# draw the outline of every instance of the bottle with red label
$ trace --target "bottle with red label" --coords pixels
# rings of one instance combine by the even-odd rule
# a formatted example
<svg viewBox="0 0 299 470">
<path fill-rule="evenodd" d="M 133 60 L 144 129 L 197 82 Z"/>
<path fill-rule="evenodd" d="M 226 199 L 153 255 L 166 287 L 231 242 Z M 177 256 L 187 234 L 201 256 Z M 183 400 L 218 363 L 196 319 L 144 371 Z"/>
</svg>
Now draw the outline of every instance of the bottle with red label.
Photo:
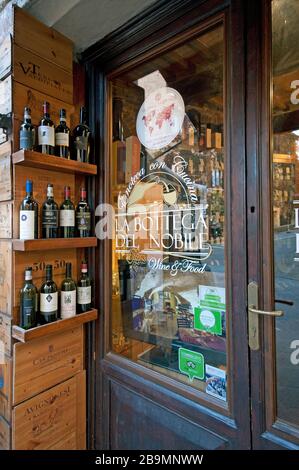
<svg viewBox="0 0 299 470">
<path fill-rule="evenodd" d="M 82 261 L 81 266 L 81 275 L 77 285 L 77 307 L 78 313 L 82 313 L 86 312 L 91 309 L 91 302 L 92 292 L 91 281 L 88 274 L 88 270 L 86 261 Z"/>
<path fill-rule="evenodd" d="M 91 213 L 89 205 L 87 201 L 87 194 L 85 188 L 81 188 L 80 193 L 80 200 L 77 206 L 76 211 L 76 220 L 77 236 L 82 237 L 90 237 L 91 217 Z"/>
</svg>

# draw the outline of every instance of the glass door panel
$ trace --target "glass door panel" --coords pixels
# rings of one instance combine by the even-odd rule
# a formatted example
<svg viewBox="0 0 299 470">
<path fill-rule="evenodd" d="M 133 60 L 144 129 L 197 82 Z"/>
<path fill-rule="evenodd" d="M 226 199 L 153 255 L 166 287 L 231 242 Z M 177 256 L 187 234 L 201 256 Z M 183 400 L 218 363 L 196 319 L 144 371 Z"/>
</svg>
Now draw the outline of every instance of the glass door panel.
<svg viewBox="0 0 299 470">
<path fill-rule="evenodd" d="M 224 30 L 221 24 L 192 40 L 111 79 L 112 121 L 110 153 L 112 200 L 115 217 L 112 257 L 112 350 L 132 361 L 185 383 L 214 397 L 218 404 L 227 400 L 227 339 L 226 318 L 227 314 L 225 262 L 225 190 L 224 91 Z"/>
</svg>

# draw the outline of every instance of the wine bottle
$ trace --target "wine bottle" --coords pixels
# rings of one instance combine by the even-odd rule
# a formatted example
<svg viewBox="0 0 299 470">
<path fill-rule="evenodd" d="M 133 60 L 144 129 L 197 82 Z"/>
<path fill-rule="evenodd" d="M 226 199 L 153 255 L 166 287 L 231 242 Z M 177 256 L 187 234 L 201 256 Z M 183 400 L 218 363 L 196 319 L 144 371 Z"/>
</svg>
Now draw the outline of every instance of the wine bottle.
<svg viewBox="0 0 299 470">
<path fill-rule="evenodd" d="M 44 101 L 43 107 L 43 111 L 44 115 L 40 122 L 38 129 L 38 150 L 42 153 L 53 155 L 55 154 L 55 127 L 53 122 L 50 118 L 49 109 L 49 103 Z"/>
<path fill-rule="evenodd" d="M 53 185 L 48 183 L 47 188 L 47 198 L 42 207 L 42 238 L 58 238 L 58 205 L 54 200 Z"/>
<path fill-rule="evenodd" d="M 73 204 L 70 199 L 70 187 L 66 186 L 64 189 L 64 195 L 65 199 L 63 203 L 61 204 L 60 209 L 60 236 L 63 238 L 73 238 L 75 235 L 75 209 Z"/>
<path fill-rule="evenodd" d="M 61 285 L 61 319 L 64 319 L 72 317 L 76 315 L 76 285 L 72 277 L 72 265 L 68 262 L 66 265 L 66 276 Z"/>
<path fill-rule="evenodd" d="M 90 146 L 90 132 L 89 128 L 86 123 L 86 111 L 85 107 L 80 107 L 80 122 L 75 128 L 73 132 L 73 151 L 74 153 L 73 158 L 78 161 L 87 163 L 89 162 Z"/>
<path fill-rule="evenodd" d="M 19 220 L 20 230 L 20 239 L 26 240 L 29 239 L 38 239 L 38 204 L 33 198 L 33 182 L 30 180 L 26 180 L 26 196 L 21 203 L 20 208 Z"/>
<path fill-rule="evenodd" d="M 31 120 L 31 111 L 29 107 L 25 107 L 24 110 L 24 120 L 20 127 L 19 138 L 20 136 L 20 149 L 28 150 L 32 150 L 34 148 L 35 144 L 35 127 L 32 125 Z"/>
<path fill-rule="evenodd" d="M 60 113 L 60 124 L 56 127 L 55 132 L 55 154 L 56 156 L 65 158 L 70 159 L 69 136 L 70 131 L 66 124 L 66 110 L 61 108 Z"/>
<path fill-rule="evenodd" d="M 88 275 L 87 263 L 84 261 L 82 261 L 81 268 L 81 276 L 78 282 L 77 287 L 77 297 L 78 309 L 78 313 L 83 313 L 91 309 L 91 281 Z"/>
<path fill-rule="evenodd" d="M 76 219 L 77 233 L 79 237 L 89 237 L 90 235 L 91 213 L 90 208 L 86 199 L 86 190 L 83 188 L 81 188 L 80 193 L 80 201 L 77 206 L 76 211 Z"/>
<path fill-rule="evenodd" d="M 40 323 L 43 324 L 50 323 L 57 320 L 58 316 L 58 294 L 57 287 L 56 283 L 52 280 L 52 265 L 46 265 L 46 282 L 41 286 L 40 293 Z"/>
<path fill-rule="evenodd" d="M 20 326 L 24 329 L 29 329 L 35 327 L 37 323 L 38 297 L 38 292 L 32 281 L 32 268 L 28 266 L 25 270 L 25 281 L 23 286 L 20 292 Z"/>
</svg>

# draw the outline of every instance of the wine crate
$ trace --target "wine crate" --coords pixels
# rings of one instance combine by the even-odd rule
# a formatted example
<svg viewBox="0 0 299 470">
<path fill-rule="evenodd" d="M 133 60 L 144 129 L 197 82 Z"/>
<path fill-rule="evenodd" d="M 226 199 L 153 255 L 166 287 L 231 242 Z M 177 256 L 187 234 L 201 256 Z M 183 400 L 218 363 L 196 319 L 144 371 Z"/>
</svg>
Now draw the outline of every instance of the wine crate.
<svg viewBox="0 0 299 470">
<path fill-rule="evenodd" d="M 3 115 L 8 115 L 12 113 L 12 76 L 8 76 L 7 78 L 2 81 L 0 81 L 0 114 Z"/>
<path fill-rule="evenodd" d="M 13 121 L 11 117 L 12 116 L 3 116 L 0 120 L 0 146 L 8 142 L 11 142 L 13 138 Z"/>
<path fill-rule="evenodd" d="M 71 262 L 74 278 L 76 277 L 77 269 L 77 263 L 76 248 L 69 248 L 67 249 L 56 249 L 47 251 L 19 252 L 13 253 L 14 281 L 13 299 L 14 323 L 18 325 L 19 321 L 20 290 L 24 283 L 24 273 L 27 266 L 32 267 L 33 282 L 38 290 L 45 281 L 45 266 L 50 263 L 53 267 L 53 278 L 59 290 L 62 282 L 65 277 L 65 270 L 66 262 Z"/>
<path fill-rule="evenodd" d="M 17 343 L 13 346 L 14 352 L 13 383 L 13 405 L 17 404 L 73 376 L 78 372 L 83 369 L 83 326 L 79 327 L 26 343 Z"/>
<path fill-rule="evenodd" d="M 14 238 L 19 238 L 19 209 L 21 202 L 25 196 L 25 187 L 26 181 L 29 177 L 33 182 L 33 197 L 39 203 L 39 210 L 46 198 L 46 194 L 47 184 L 50 183 L 54 185 L 54 198 L 59 206 L 64 200 L 64 186 L 70 186 L 71 190 L 71 199 L 74 203 L 78 200 L 76 199 L 79 189 L 75 193 L 75 176 L 70 174 L 65 174 L 61 172 L 46 170 L 41 171 L 39 168 L 27 168 L 20 165 L 14 165 L 14 186 L 13 190 L 14 200 L 15 201 L 14 206 L 15 207 L 13 221 L 13 234 Z"/>
<path fill-rule="evenodd" d="M 12 318 L 4 314 L 0 313 L 0 364 L 1 362 L 1 348 L 3 348 L 3 351 L 5 355 L 10 356 L 12 351 Z"/>
<path fill-rule="evenodd" d="M 52 63 L 38 56 L 32 52 L 17 45 L 14 45 L 13 50 L 13 63 L 14 77 L 15 81 L 47 95 L 51 96 L 67 103 L 72 104 L 73 102 L 73 82 L 72 73 L 68 72 L 60 67 L 53 67 Z"/>
<path fill-rule="evenodd" d="M 11 73 L 12 55 L 12 39 L 9 33 L 3 40 L 0 45 L 0 80 L 2 80 L 8 75 Z"/>
<path fill-rule="evenodd" d="M 67 435 L 51 446 L 51 448 L 46 450 L 78 450 L 77 443 L 77 438 L 76 433 L 74 430 L 73 432 Z M 86 448 L 84 448 L 80 450 L 84 450 Z"/>
<path fill-rule="evenodd" d="M 6 5 L 2 10 L 1 8 L 0 17 L 1 26 L 0 33 L 0 45 L 6 37 L 7 38 L 12 32 L 13 26 L 13 8 L 11 4 Z M 2 8 L 2 4 L 5 2 L 2 2 L 1 6 Z"/>
<path fill-rule="evenodd" d="M 12 123 L 12 132 L 13 134 L 11 138 L 12 142 L 12 149 L 14 153 L 20 149 L 20 139 L 19 135 L 20 127 L 23 121 L 16 118 L 13 118 Z"/>
<path fill-rule="evenodd" d="M 74 448 L 76 442 L 76 449 L 85 449 L 85 408 L 86 404 L 85 393 L 86 382 L 85 375 L 85 371 L 82 372 L 67 380 L 32 398 L 17 406 L 13 409 L 12 430 L 12 448 L 15 450 L 36 450 L 57 449 L 66 450 Z"/>
<path fill-rule="evenodd" d="M 11 428 L 8 422 L 2 417 L 0 417 L 0 450 L 8 450 L 10 449 L 11 441 Z"/>
<path fill-rule="evenodd" d="M 48 101 L 50 105 L 50 112 L 51 118 L 56 126 L 59 122 L 59 112 L 61 108 L 66 109 L 67 115 L 67 125 L 70 126 L 71 117 L 74 112 L 74 106 L 59 100 L 53 97 L 40 92 L 14 81 L 13 84 L 14 116 L 19 123 L 23 120 L 24 109 L 27 105 L 31 110 L 31 116 L 33 125 L 38 125 L 42 115 L 42 106 L 44 101 Z M 75 118 L 75 123 L 79 122 L 79 113 Z M 20 126 L 16 126 L 18 132 Z"/>
<path fill-rule="evenodd" d="M 12 82 L 11 75 L 4 80 L 0 82 L 0 146 L 12 139 L 12 91 L 11 86 Z"/>
<path fill-rule="evenodd" d="M 1 26 L 0 31 L 0 80 L 3 80 L 4 77 L 11 72 L 11 58 L 12 42 L 11 37 L 13 26 L 13 9 L 11 4 L 9 4 L 1 10 L 0 15 L 0 22 Z"/>
<path fill-rule="evenodd" d="M 12 315 L 12 241 L 7 241 L 1 240 L 0 243 L 0 312 L 8 315 Z"/>
<path fill-rule="evenodd" d="M 45 25 L 29 14 L 21 8 L 15 7 L 14 12 L 14 32 L 13 30 L 14 43 L 33 52 L 51 63 L 54 70 L 53 65 L 58 66 L 64 69 L 69 73 L 72 74 L 73 55 L 73 44 L 71 40 L 67 38 L 57 31 Z"/>
<path fill-rule="evenodd" d="M 0 201 L 7 201 L 12 199 L 12 177 L 11 154 L 11 142 L 7 142 L 0 144 Z"/>
<path fill-rule="evenodd" d="M 45 279 L 45 264 L 52 264 L 54 269 L 54 279 L 59 289 L 65 274 L 65 263 L 71 261 L 73 268 L 73 277 L 77 278 L 79 261 L 83 258 L 86 246 L 95 246 L 94 241 L 84 244 L 59 247 L 59 242 L 37 247 L 33 245 L 33 250 L 15 251 L 22 248 L 19 241 L 19 206 L 25 195 L 25 184 L 27 179 L 33 179 L 34 197 L 39 205 L 39 232 L 41 232 L 40 209 L 46 197 L 47 183 L 53 183 L 56 202 L 60 205 L 64 199 L 64 186 L 70 186 L 72 202 L 78 204 L 80 185 L 85 184 L 86 174 L 95 174 L 94 169 L 71 164 L 60 167 L 30 164 L 15 161 L 12 167 L 12 152 L 19 149 L 19 132 L 25 106 L 30 107 L 33 125 L 38 126 L 42 113 L 42 103 L 47 100 L 50 104 L 50 115 L 56 125 L 59 120 L 59 109 L 64 108 L 67 112 L 67 125 L 78 123 L 78 100 L 73 104 L 73 87 L 80 96 L 80 105 L 84 102 L 79 84 L 85 72 L 81 69 L 80 80 L 73 77 L 73 43 L 56 31 L 44 25 L 18 7 L 12 7 L 10 3 L 0 12 L 1 29 L 0 34 L 0 343 L 3 352 L 0 363 L 0 449 L 86 449 L 86 383 L 83 360 L 84 336 L 83 315 L 78 322 L 69 321 L 69 328 L 59 328 L 59 322 L 49 325 L 48 334 L 40 335 L 38 331 L 25 342 L 12 342 L 12 327 L 19 324 L 19 310 L 20 290 L 24 282 L 24 269 L 30 265 L 33 270 L 33 282 L 39 288 Z M 91 311 L 89 322 L 96 317 L 96 311 Z M 26 331 L 23 339 L 28 336 Z"/>
<path fill-rule="evenodd" d="M 13 138 L 13 120 L 11 116 L 11 114 L 7 115 L 2 115 L 1 119 L 0 120 L 0 146 L 8 142 L 11 142 Z"/>
<path fill-rule="evenodd" d="M 8 238 L 8 239 L 12 238 L 12 221 L 13 207 L 13 203 L 9 202 L 0 202 L 0 239 L 3 239 Z"/>
<path fill-rule="evenodd" d="M 4 362 L 0 364 L 1 375 L 0 390 L 0 394 L 9 400 L 11 396 L 12 386 L 12 360 L 9 356 L 4 356 Z"/>
<path fill-rule="evenodd" d="M 73 50 L 73 45 L 72 41 L 53 29 L 48 27 L 22 9 L 8 4 L 2 11 L 0 15 L 1 30 L 0 35 L 0 79 L 3 79 L 7 74 L 11 73 L 13 64 L 12 59 L 14 43 L 25 49 L 29 50 L 47 60 L 55 67 L 59 67 L 72 74 Z"/>
<path fill-rule="evenodd" d="M 0 393 L 0 419 L 3 418 L 8 422 L 12 421 L 11 420 L 11 400 L 5 397 Z"/>
</svg>

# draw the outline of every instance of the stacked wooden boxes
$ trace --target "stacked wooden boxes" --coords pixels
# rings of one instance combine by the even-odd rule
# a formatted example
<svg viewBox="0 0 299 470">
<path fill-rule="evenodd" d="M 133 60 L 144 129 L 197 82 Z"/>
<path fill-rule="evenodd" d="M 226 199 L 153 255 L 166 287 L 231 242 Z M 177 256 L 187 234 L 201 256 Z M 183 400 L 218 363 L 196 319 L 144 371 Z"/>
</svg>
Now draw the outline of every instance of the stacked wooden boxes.
<svg viewBox="0 0 299 470">
<path fill-rule="evenodd" d="M 75 277 L 78 272 L 79 261 L 84 257 L 84 246 L 95 246 L 95 240 L 79 244 L 65 242 L 61 245 L 57 244 L 27 245 L 17 240 L 19 236 L 19 205 L 24 196 L 26 178 L 33 180 L 34 196 L 40 207 L 45 198 L 47 183 L 51 182 L 54 186 L 56 201 L 60 204 L 63 199 L 63 186 L 70 185 L 73 200 L 78 200 L 80 185 L 85 181 L 86 175 L 83 168 L 76 169 L 71 161 L 65 171 L 50 163 L 48 167 L 44 160 L 38 165 L 23 153 L 16 154 L 19 148 L 19 131 L 25 105 L 31 107 L 33 124 L 38 125 L 42 112 L 42 105 L 45 100 L 50 103 L 51 117 L 56 124 L 59 120 L 59 109 L 66 108 L 69 125 L 74 110 L 73 99 L 73 47 L 71 41 L 36 20 L 21 9 L 8 7 L 2 14 L 0 40 L 0 259 L 0 345 L 3 353 L 0 362 L 0 449 L 85 449 L 85 379 L 83 346 L 84 340 L 83 320 L 70 323 L 62 329 L 59 324 L 49 329 L 27 337 L 12 333 L 14 325 L 19 324 L 19 294 L 23 281 L 24 267 L 32 265 L 34 282 L 38 288 L 43 281 L 45 264 L 53 264 L 55 282 L 60 285 L 64 275 L 66 261 L 71 261 Z M 14 341 L 13 336 L 19 339 L 23 342 Z M 94 174 L 94 170 L 86 173 Z"/>
</svg>

